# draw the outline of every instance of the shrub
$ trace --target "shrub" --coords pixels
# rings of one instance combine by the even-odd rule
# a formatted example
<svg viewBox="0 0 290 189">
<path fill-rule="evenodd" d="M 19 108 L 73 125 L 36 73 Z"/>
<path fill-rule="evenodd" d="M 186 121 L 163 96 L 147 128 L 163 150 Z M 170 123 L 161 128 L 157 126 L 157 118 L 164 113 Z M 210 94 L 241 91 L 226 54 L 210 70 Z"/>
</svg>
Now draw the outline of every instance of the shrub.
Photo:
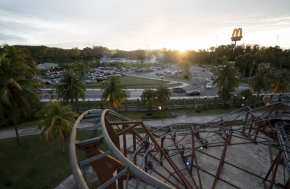
<svg viewBox="0 0 290 189">
<path fill-rule="evenodd" d="M 184 78 L 185 79 L 189 79 L 188 75 L 184 75 L 183 79 Z"/>
</svg>

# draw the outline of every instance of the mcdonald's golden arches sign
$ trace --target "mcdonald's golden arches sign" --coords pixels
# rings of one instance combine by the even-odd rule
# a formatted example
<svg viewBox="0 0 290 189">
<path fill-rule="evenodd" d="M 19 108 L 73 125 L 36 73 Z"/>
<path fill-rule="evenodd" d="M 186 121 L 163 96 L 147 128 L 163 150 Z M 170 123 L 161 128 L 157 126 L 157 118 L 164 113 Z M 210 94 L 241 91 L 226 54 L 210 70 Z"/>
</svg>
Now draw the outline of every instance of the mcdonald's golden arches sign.
<svg viewBox="0 0 290 189">
<path fill-rule="evenodd" d="M 238 28 L 238 29 L 235 28 L 232 34 L 232 38 L 231 36 L 232 41 L 237 41 L 241 40 L 242 36 L 242 28 Z"/>
</svg>

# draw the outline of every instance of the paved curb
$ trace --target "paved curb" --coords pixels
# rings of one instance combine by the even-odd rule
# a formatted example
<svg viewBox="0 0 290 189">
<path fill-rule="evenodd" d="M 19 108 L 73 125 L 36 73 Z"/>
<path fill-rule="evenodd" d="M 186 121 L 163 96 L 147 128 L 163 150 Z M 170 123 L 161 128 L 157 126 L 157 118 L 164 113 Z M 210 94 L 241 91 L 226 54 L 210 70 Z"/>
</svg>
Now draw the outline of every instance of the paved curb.
<svg viewBox="0 0 290 189">
<path fill-rule="evenodd" d="M 20 137 L 23 136 L 36 135 L 41 133 L 41 130 L 37 129 L 39 128 L 33 127 L 29 127 L 25 128 L 22 128 L 18 129 L 18 133 Z M 10 129 L 8 130 L 1 130 L 0 133 L 0 139 L 2 139 L 15 138 L 16 136 L 15 130 L 14 129 Z"/>
</svg>

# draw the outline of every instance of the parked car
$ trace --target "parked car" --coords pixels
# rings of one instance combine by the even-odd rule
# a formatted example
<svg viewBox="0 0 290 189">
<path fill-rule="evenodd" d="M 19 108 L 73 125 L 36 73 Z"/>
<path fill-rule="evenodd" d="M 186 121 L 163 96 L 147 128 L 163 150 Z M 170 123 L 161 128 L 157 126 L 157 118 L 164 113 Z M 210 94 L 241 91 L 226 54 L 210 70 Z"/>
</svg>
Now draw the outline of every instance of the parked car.
<svg viewBox="0 0 290 189">
<path fill-rule="evenodd" d="M 183 88 L 177 87 L 173 87 L 173 93 L 185 93 L 186 92 Z"/>
<path fill-rule="evenodd" d="M 187 94 L 185 95 L 190 96 L 200 96 L 201 92 L 200 94 L 200 91 L 196 90 L 192 90 L 185 93 Z"/>
<path fill-rule="evenodd" d="M 88 84 L 92 83 L 92 80 L 85 80 L 85 84 Z"/>
<path fill-rule="evenodd" d="M 97 82 L 103 81 L 105 79 L 102 77 L 97 77 L 94 79 L 98 81 Z"/>
<path fill-rule="evenodd" d="M 165 70 L 164 73 L 166 73 L 170 74 L 172 72 L 169 70 Z"/>
<path fill-rule="evenodd" d="M 209 79 L 207 78 L 205 81 L 206 85 L 208 83 L 211 83 Z"/>
<path fill-rule="evenodd" d="M 212 88 L 212 84 L 211 83 L 207 83 L 206 86 L 207 89 L 211 89 Z"/>
<path fill-rule="evenodd" d="M 52 81 L 48 80 L 46 82 L 47 85 L 54 85 L 54 83 Z"/>
</svg>

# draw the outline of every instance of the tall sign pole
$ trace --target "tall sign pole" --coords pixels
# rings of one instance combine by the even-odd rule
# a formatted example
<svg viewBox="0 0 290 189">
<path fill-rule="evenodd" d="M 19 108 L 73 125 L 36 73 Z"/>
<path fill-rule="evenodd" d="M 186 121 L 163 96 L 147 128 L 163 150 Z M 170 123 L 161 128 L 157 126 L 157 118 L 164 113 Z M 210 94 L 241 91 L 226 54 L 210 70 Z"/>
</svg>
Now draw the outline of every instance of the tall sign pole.
<svg viewBox="0 0 290 189">
<path fill-rule="evenodd" d="M 242 35 L 242 28 L 238 28 L 238 29 L 235 28 L 232 34 L 231 40 L 235 42 L 234 46 L 235 45 L 236 47 L 236 41 L 240 41 L 243 36 Z"/>
</svg>

